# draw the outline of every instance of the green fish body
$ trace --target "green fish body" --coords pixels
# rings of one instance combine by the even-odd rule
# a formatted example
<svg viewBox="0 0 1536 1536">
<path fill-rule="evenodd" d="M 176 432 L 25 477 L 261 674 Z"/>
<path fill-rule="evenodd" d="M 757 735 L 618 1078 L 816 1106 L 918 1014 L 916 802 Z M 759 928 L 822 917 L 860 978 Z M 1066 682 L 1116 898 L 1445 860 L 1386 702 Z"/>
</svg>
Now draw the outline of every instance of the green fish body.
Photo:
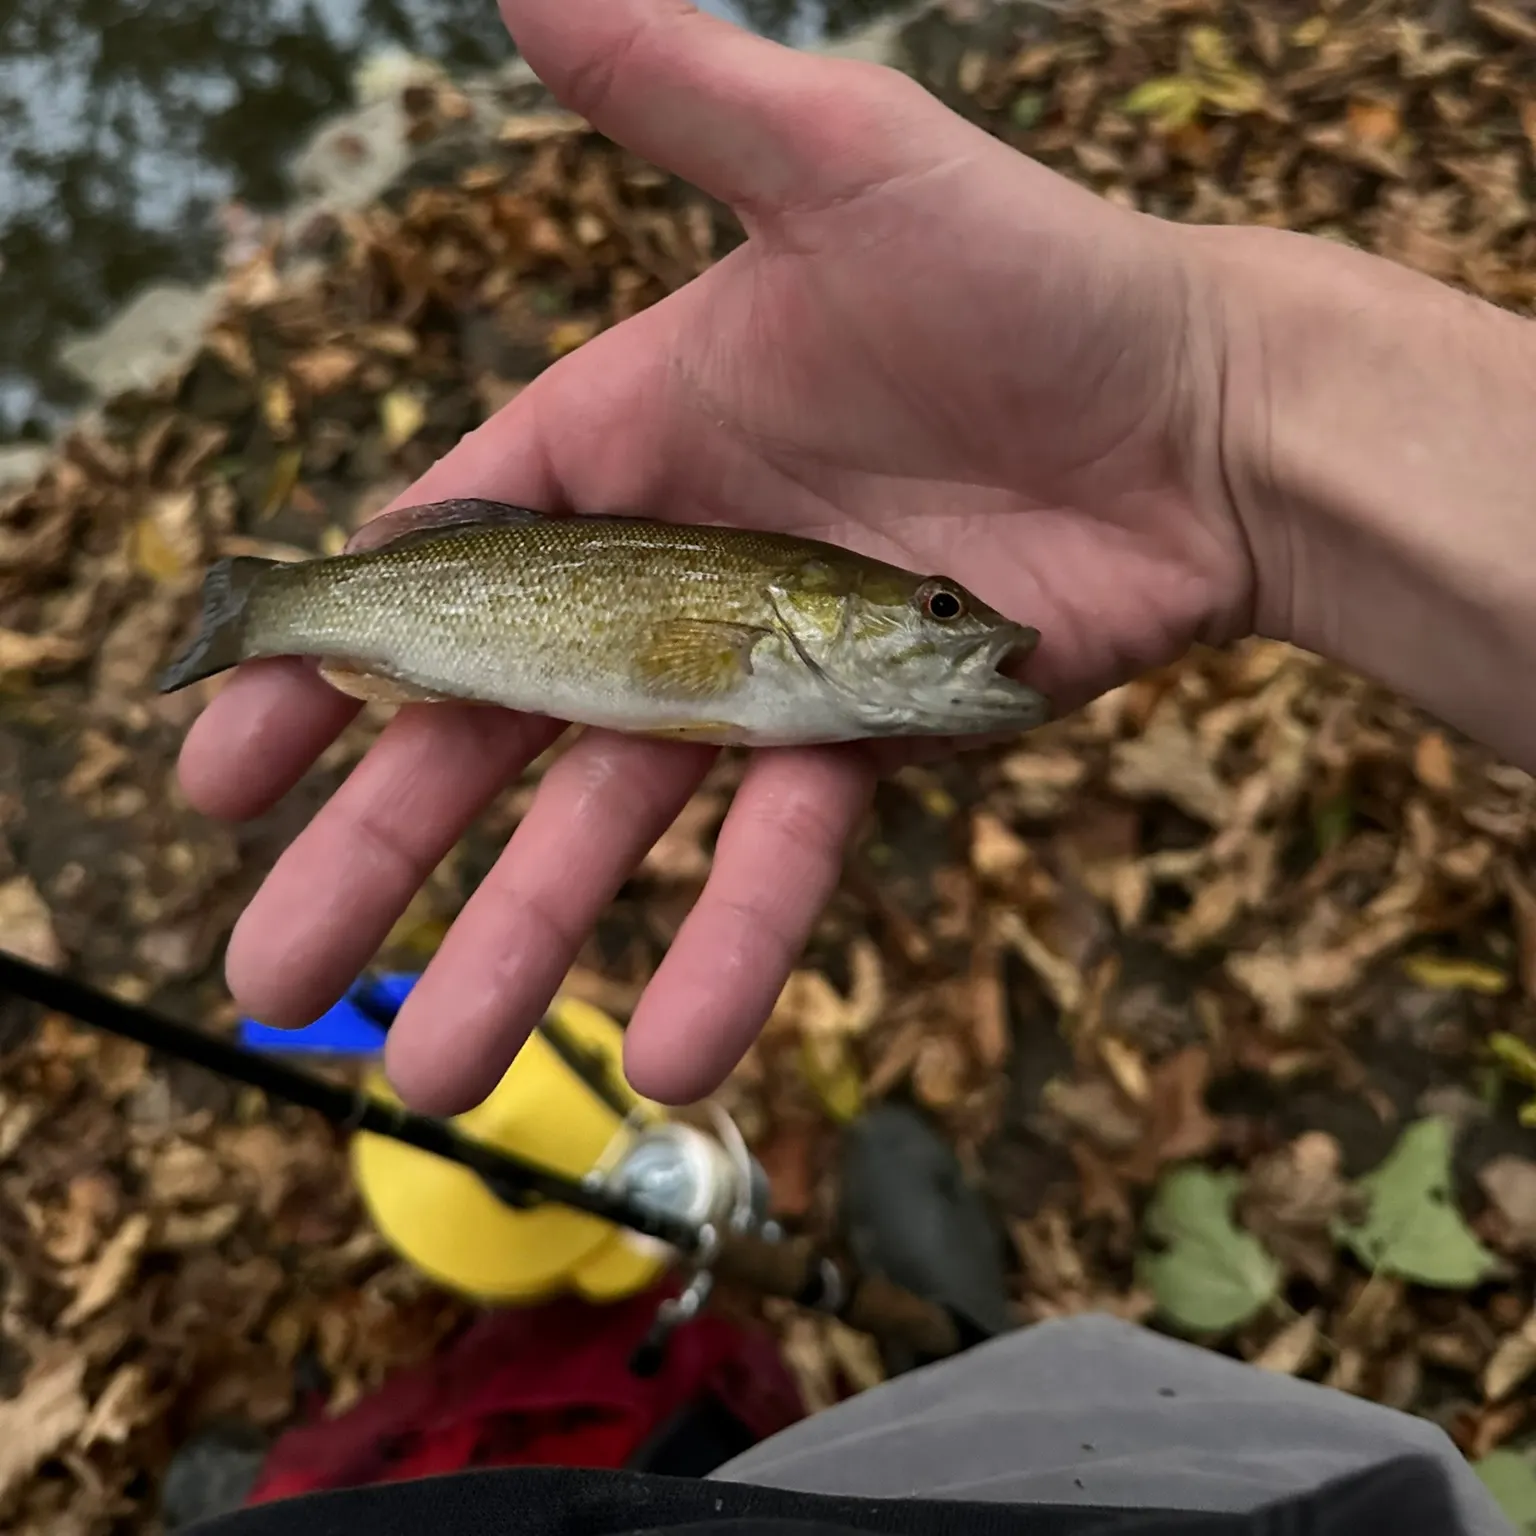
<svg viewBox="0 0 1536 1536">
<path fill-rule="evenodd" d="M 159 680 L 162 691 L 174 690 L 254 658 L 287 655 L 317 658 L 329 682 L 358 697 L 388 701 L 472 701 L 625 732 L 754 746 L 813 744 L 883 737 L 1025 730 L 1049 717 L 1045 697 L 998 670 L 1034 647 L 1037 631 L 1009 621 L 950 580 L 916 575 L 826 543 L 784 534 L 616 517 L 552 516 L 492 502 L 454 500 L 386 515 L 364 532 L 370 547 L 294 563 L 235 556 L 215 563 L 205 579 L 201 622 L 190 646 Z"/>
</svg>

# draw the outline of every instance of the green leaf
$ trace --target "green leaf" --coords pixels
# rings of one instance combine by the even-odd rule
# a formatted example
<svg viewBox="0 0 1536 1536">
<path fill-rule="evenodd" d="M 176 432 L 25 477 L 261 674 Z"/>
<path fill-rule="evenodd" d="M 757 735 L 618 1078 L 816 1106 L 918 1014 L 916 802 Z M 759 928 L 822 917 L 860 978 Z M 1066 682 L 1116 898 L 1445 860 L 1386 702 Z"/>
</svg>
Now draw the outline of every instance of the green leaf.
<svg viewBox="0 0 1536 1536">
<path fill-rule="evenodd" d="M 1045 114 L 1046 99 L 1042 92 L 1026 90 L 1020 92 L 1014 99 L 1010 107 L 1010 117 L 1014 125 L 1023 130 L 1033 129 Z"/>
<path fill-rule="evenodd" d="M 1409 1124 L 1388 1157 L 1356 1186 L 1366 1200 L 1366 1213 L 1361 1220 L 1336 1222 L 1335 1234 L 1368 1268 L 1415 1283 L 1447 1289 L 1468 1289 L 1480 1282 L 1496 1264 L 1493 1255 L 1478 1242 L 1455 1206 L 1451 1188 L 1452 1138 L 1448 1120 L 1432 1116 Z"/>
<path fill-rule="evenodd" d="M 1232 1220 L 1232 1206 L 1241 1181 L 1237 1173 L 1216 1173 L 1196 1164 L 1170 1169 L 1160 1180 L 1144 1222 L 1145 1233 L 1165 1246 L 1159 1251 L 1144 1249 L 1137 1259 L 1138 1279 L 1151 1290 L 1165 1318 L 1181 1330 L 1195 1335 L 1226 1332 L 1254 1317 L 1277 1297 L 1282 1277 L 1280 1266 L 1252 1235 L 1239 1229 Z"/>
<path fill-rule="evenodd" d="M 1500 1448 L 1473 1464 L 1474 1469 L 1520 1536 L 1536 1536 L 1536 1461 L 1531 1456 L 1513 1450 Z"/>
</svg>

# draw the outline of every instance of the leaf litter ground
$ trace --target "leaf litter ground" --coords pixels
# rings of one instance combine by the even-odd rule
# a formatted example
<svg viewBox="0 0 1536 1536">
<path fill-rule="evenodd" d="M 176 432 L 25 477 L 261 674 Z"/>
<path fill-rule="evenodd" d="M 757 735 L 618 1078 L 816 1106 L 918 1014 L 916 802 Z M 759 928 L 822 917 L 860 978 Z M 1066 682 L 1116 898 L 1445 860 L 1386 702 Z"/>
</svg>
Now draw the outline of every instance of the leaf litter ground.
<svg viewBox="0 0 1536 1536">
<path fill-rule="evenodd" d="M 914 1100 L 941 1126 L 1008 1225 L 1019 1322 L 1099 1307 L 1437 1420 L 1525 1518 L 1536 1495 L 1525 1444 L 1536 1361 L 1536 785 L 1368 684 L 1284 646 L 1193 655 L 1009 749 L 887 783 L 801 969 L 724 1097 L 769 1170 L 784 1221 L 831 1233 L 839 1123 L 882 1096 Z M 489 139 L 457 88 L 442 80 L 408 88 L 425 160 L 381 205 L 264 247 L 234 268 L 226 310 L 186 372 L 112 404 L 0 509 L 0 942 L 216 1030 L 233 1022 L 218 963 L 232 920 L 280 848 L 358 759 L 384 717 L 367 711 L 280 808 L 248 828 L 204 824 L 178 796 L 173 755 L 212 686 L 161 699 L 149 681 L 189 621 L 203 562 L 220 552 L 327 550 L 553 359 L 690 279 L 741 237 L 722 211 L 528 95 L 509 97 Z M 0 1518 L 18 1533 L 154 1529 L 171 1450 L 210 1422 L 280 1428 L 309 1393 L 343 1406 L 461 1326 L 467 1309 L 397 1262 L 361 1218 L 335 1137 L 310 1117 L 13 1006 L 0 1020 Z M 1536 25 L 1511 5 L 1119 4 L 1051 9 L 950 2 L 906 29 L 912 71 L 987 130 L 1115 199 L 1173 218 L 1277 223 L 1356 243 L 1523 309 L 1536 290 Z M 622 1019 L 698 891 L 739 764 L 728 757 L 612 906 L 570 985 Z M 435 873 L 382 956 L 406 964 L 427 955 L 530 801 L 539 764 Z M 816 1319 L 772 1313 L 812 1405 L 879 1380 L 869 1342 Z"/>
</svg>

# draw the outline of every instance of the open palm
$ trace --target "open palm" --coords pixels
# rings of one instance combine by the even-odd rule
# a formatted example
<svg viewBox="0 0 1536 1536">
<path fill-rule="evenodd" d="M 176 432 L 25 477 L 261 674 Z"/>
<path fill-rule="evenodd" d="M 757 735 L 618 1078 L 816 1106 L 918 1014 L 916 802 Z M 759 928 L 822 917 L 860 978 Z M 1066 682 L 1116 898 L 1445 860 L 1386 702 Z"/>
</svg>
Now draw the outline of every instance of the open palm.
<svg viewBox="0 0 1536 1536">
<path fill-rule="evenodd" d="M 687 287 L 567 357 L 435 466 L 401 503 L 475 494 L 539 506 L 779 528 L 831 540 L 923 572 L 945 572 L 1044 636 L 1028 677 L 1065 709 L 1204 636 L 1240 630 L 1251 581 L 1244 545 L 1221 488 L 1216 404 L 1220 340 L 1177 230 L 1109 205 L 1013 153 L 890 71 L 794 54 L 666 0 L 503 0 L 514 39 L 554 92 L 616 140 L 733 204 L 750 240 Z M 697 786 L 714 751 L 591 731 L 554 765 L 497 865 L 466 906 L 391 1032 L 389 1070 L 408 1101 L 438 1113 L 465 1109 L 493 1086 L 553 994 L 598 915 Z M 560 731 L 561 724 L 467 706 L 408 706 L 277 865 L 238 924 L 227 961 L 231 988 L 249 1010 L 274 1024 L 304 1024 L 344 991 L 423 881 L 486 803 Z M 675 1102 L 710 1091 L 730 1069 L 767 1015 L 837 877 L 845 842 L 866 804 L 881 754 L 856 746 L 762 752 L 753 758 L 719 838 L 709 884 L 639 1004 L 627 1038 L 627 1069 L 639 1090 Z M 197 721 L 182 757 L 192 799 L 214 815 L 255 815 L 288 790 L 356 709 L 302 666 L 281 661 L 248 666 Z"/>
</svg>

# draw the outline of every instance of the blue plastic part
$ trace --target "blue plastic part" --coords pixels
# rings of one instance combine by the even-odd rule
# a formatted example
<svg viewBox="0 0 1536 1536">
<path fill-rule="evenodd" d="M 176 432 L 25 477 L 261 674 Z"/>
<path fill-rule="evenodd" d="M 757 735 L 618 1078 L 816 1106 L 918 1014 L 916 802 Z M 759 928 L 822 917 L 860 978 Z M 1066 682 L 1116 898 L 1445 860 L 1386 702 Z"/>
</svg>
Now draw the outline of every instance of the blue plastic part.
<svg viewBox="0 0 1536 1536">
<path fill-rule="evenodd" d="M 242 1045 L 267 1054 L 301 1054 L 339 1057 L 379 1055 L 383 1048 L 387 1031 L 377 1018 L 391 1021 L 418 979 L 418 973 L 389 973 L 359 979 L 344 998 L 311 1024 L 296 1030 L 275 1029 L 242 1017 L 239 1032 Z"/>
</svg>

